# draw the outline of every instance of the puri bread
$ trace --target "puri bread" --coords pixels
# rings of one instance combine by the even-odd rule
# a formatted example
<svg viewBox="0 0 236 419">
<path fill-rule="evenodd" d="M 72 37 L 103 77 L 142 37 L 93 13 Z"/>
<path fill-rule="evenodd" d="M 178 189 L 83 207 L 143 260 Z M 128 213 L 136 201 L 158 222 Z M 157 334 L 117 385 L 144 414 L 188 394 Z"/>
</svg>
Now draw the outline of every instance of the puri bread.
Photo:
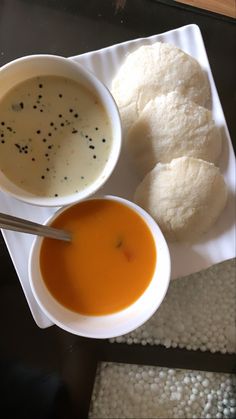
<svg viewBox="0 0 236 419">
<path fill-rule="evenodd" d="M 158 96 L 147 104 L 136 121 L 128 132 L 127 139 L 127 148 L 132 157 L 138 172 L 143 176 L 159 162 L 166 163 L 177 157 L 185 156 L 196 157 L 211 162 L 216 163 L 220 155 L 221 149 L 221 135 L 212 118 L 212 112 L 201 106 L 200 106 L 176 92 L 171 92 L 166 95 Z"/>
<path fill-rule="evenodd" d="M 199 238 L 202 234 L 210 229 L 217 219 L 225 206 L 227 198 L 227 189 L 222 175 L 217 167 L 213 164 L 202 160 L 189 157 L 183 157 L 172 160 L 170 163 L 158 163 L 151 172 L 148 173 L 137 189 L 135 195 L 135 202 L 151 214 L 159 225 L 167 239 L 171 241 L 183 241 L 192 242 Z"/>
<path fill-rule="evenodd" d="M 171 91 L 176 91 L 202 106 L 207 106 L 210 98 L 210 90 L 208 80 L 206 75 L 199 64 L 195 59 L 178 48 L 167 43 L 156 42 L 155 44 L 141 46 L 133 52 L 129 54 L 120 68 L 112 83 L 111 91 L 118 105 L 121 114 L 124 130 L 126 130 L 130 127 L 144 107 L 152 98 L 158 95 L 165 94 Z"/>
</svg>

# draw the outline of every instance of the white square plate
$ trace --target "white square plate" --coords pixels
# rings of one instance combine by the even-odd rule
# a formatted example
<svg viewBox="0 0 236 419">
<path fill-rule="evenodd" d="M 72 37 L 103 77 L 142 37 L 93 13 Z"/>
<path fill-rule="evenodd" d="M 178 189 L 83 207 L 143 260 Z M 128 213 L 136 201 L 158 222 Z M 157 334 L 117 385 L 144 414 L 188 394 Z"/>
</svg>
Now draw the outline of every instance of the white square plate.
<svg viewBox="0 0 236 419">
<path fill-rule="evenodd" d="M 172 263 L 172 279 L 190 274 L 207 268 L 216 263 L 235 257 L 235 210 L 234 206 L 235 178 L 236 170 L 234 152 L 217 92 L 210 68 L 200 30 L 197 25 L 188 25 L 172 31 L 146 38 L 142 38 L 116 45 L 100 50 L 73 57 L 72 58 L 92 71 L 109 88 L 115 73 L 127 54 L 136 48 L 144 44 L 151 44 L 157 41 L 167 42 L 175 45 L 196 58 L 207 73 L 211 84 L 213 118 L 222 131 L 223 143 L 223 149 L 219 165 L 228 187 L 229 195 L 227 206 L 215 226 L 197 243 L 191 246 L 179 244 L 171 244 L 170 248 Z M 28 303 L 35 321 L 39 327 L 44 328 L 51 326 L 51 321 L 42 313 L 35 300 L 31 291 L 28 278 L 28 259 L 33 237 L 29 235 L 3 230 L 3 235 Z M 112 194 L 127 198 L 132 200 L 133 194 L 137 185 L 138 181 L 126 158 L 124 149 L 118 164 L 112 176 L 100 192 L 100 194 Z M 6 213 L 25 218 L 38 222 L 43 222 L 57 209 L 36 207 L 18 201 L 3 193 L 0 193 L 0 211 Z"/>
</svg>

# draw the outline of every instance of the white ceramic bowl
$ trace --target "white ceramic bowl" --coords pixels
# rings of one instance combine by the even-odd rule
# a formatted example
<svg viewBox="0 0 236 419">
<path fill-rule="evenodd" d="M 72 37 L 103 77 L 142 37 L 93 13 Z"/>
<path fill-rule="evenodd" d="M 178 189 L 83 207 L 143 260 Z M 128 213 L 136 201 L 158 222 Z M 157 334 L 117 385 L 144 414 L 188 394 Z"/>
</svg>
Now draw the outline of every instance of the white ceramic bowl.
<svg viewBox="0 0 236 419">
<path fill-rule="evenodd" d="M 111 124 L 112 136 L 112 145 L 108 160 L 103 170 L 93 183 L 89 185 L 79 192 L 64 196 L 52 197 L 45 197 L 34 195 L 22 189 L 11 181 L 0 171 L 0 189 L 25 202 L 36 205 L 45 206 L 62 206 L 72 204 L 88 197 L 95 192 L 107 181 L 116 165 L 120 153 L 122 136 L 119 112 L 115 102 L 111 94 L 104 84 L 97 79 L 94 75 L 82 66 L 70 59 L 52 55 L 33 55 L 17 59 L 3 66 L 0 70 L 0 99 L 12 88 L 18 84 L 30 78 L 48 75 L 54 75 L 68 78 L 80 83 L 96 94 L 106 111 Z"/>
<path fill-rule="evenodd" d="M 135 204 L 122 198 L 111 196 L 105 196 L 101 199 L 115 200 L 127 206 L 139 214 L 147 224 L 153 236 L 157 253 L 157 260 L 153 277 L 149 285 L 140 298 L 127 308 L 113 314 L 98 316 L 89 316 L 81 315 L 70 310 L 59 304 L 49 292 L 43 280 L 40 270 L 39 260 L 42 238 L 37 237 L 31 249 L 29 261 L 29 275 L 31 287 L 36 300 L 42 310 L 50 320 L 61 328 L 76 335 L 93 338 L 109 338 L 125 334 L 137 328 L 150 318 L 158 308 L 162 302 L 169 286 L 171 265 L 169 251 L 164 236 L 156 223 L 148 213 Z M 64 209 L 60 209 L 54 216 L 47 220 L 46 224 L 50 224 Z"/>
</svg>

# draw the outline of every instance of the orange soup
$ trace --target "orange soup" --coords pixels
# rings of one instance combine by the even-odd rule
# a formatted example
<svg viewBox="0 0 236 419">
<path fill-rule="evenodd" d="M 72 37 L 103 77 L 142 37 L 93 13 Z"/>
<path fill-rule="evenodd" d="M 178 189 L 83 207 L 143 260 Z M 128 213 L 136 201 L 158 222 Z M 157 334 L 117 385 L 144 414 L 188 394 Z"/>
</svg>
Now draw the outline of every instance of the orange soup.
<svg viewBox="0 0 236 419">
<path fill-rule="evenodd" d="M 65 229 L 72 232 L 72 243 L 45 238 L 42 244 L 40 255 L 40 266 L 42 275 L 47 287 L 56 300 L 69 309 L 78 313 L 88 315 L 101 315 L 110 314 L 122 310 L 136 301 L 143 293 L 151 281 L 156 266 L 156 249 L 154 240 L 151 232 L 145 221 L 136 212 L 125 205 L 113 200 L 94 199 L 77 204 L 66 210 L 53 221 L 52 226 Z"/>
</svg>

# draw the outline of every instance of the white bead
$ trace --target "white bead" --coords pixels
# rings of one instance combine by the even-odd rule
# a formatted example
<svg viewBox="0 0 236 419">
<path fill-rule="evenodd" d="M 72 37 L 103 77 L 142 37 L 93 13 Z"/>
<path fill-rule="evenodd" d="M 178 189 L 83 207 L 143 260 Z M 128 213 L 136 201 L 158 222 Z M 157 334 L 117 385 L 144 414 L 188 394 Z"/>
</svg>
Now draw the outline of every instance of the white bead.
<svg viewBox="0 0 236 419">
<path fill-rule="evenodd" d="M 212 407 L 211 403 L 208 402 L 205 406 L 204 409 L 204 411 L 208 412 L 211 408 Z"/>
<path fill-rule="evenodd" d="M 169 339 L 165 339 L 165 341 L 163 342 L 166 348 L 170 348 L 171 346 L 171 340 Z"/>
<path fill-rule="evenodd" d="M 149 377 L 154 377 L 155 375 L 154 371 L 155 370 L 152 369 L 148 370 L 148 373 Z"/>
<path fill-rule="evenodd" d="M 236 413 L 236 408 L 234 407 L 230 407 L 230 414 L 234 417 Z"/>
<path fill-rule="evenodd" d="M 142 371 L 142 377 L 146 382 L 148 379 L 148 374 L 145 370 L 143 373 Z"/>
<path fill-rule="evenodd" d="M 158 385 L 156 383 L 152 383 L 150 386 L 151 390 L 154 392 L 156 392 L 158 389 Z"/>
<path fill-rule="evenodd" d="M 210 380 L 207 379 L 203 380 L 202 384 L 205 388 L 206 387 L 209 385 L 209 381 Z"/>
<path fill-rule="evenodd" d="M 183 381 L 185 384 L 189 384 L 190 382 L 190 378 L 189 377 L 185 377 Z"/>
<path fill-rule="evenodd" d="M 177 392 L 172 392 L 170 398 L 170 400 L 178 400 L 178 402 L 181 398 L 181 394 Z"/>
<path fill-rule="evenodd" d="M 168 372 L 169 375 L 174 376 L 175 375 L 175 371 L 173 369 L 169 369 Z"/>
</svg>

